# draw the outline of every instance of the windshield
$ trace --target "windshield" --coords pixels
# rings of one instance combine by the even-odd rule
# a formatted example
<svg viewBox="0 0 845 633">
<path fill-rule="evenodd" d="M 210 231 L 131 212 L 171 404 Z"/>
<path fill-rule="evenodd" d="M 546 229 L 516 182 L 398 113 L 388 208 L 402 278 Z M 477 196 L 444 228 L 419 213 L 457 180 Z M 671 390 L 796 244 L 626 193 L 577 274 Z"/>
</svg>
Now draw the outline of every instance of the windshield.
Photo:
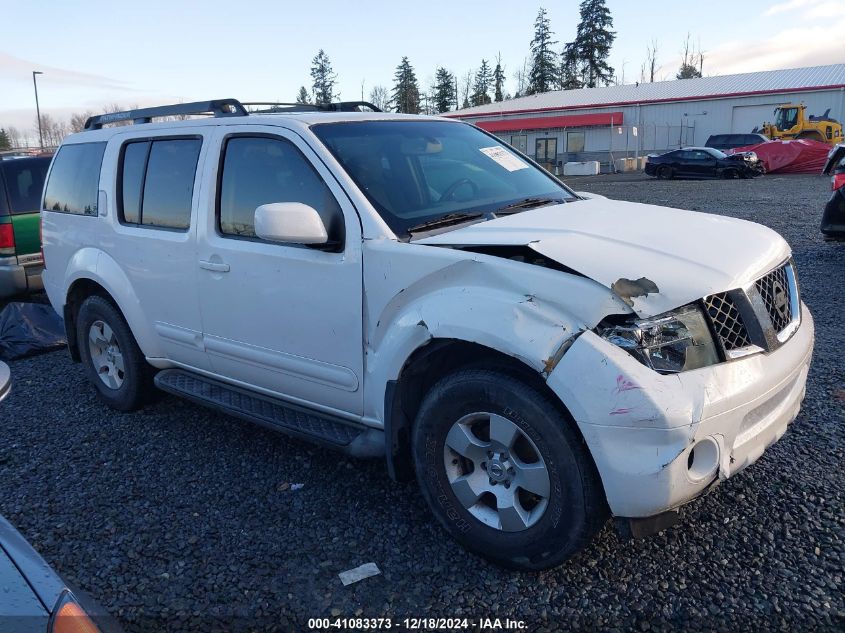
<svg viewBox="0 0 845 633">
<path fill-rule="evenodd" d="M 575 200 L 576 196 L 547 173 L 526 161 L 510 147 L 468 124 L 439 121 L 416 120 L 412 121 L 368 121 L 319 124 L 311 128 L 337 159 L 396 235 L 403 238 L 430 224 L 457 226 L 462 222 L 490 218 L 496 211 L 511 213 L 545 203 Z"/>
<path fill-rule="evenodd" d="M 705 148 L 706 151 L 712 156 L 718 159 L 722 159 L 727 158 L 727 154 L 719 150 L 712 148 Z"/>
</svg>

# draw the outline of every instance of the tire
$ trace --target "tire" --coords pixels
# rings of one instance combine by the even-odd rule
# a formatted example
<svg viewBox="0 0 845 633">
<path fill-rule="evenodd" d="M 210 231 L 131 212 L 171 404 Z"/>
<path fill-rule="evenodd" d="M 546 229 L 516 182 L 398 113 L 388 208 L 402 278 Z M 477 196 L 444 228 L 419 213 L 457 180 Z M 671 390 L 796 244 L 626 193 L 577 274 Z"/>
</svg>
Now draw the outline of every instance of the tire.
<svg viewBox="0 0 845 633">
<path fill-rule="evenodd" d="M 535 571 L 555 567 L 575 555 L 588 544 L 607 519 L 608 510 L 598 474 L 586 448 L 567 415 L 548 395 L 512 376 L 496 371 L 468 368 L 445 377 L 432 388 L 422 402 L 412 433 L 412 451 L 417 478 L 423 495 L 434 514 L 450 535 L 466 548 L 502 566 L 512 569 Z M 511 433 L 516 437 L 511 449 L 503 453 L 493 440 Z M 460 448 L 469 458 L 452 449 L 468 437 L 472 440 Z M 488 429 L 486 444 L 483 440 L 485 423 Z M 542 480 L 542 467 L 549 478 Z M 482 488 L 477 503 L 472 502 Z"/>
<path fill-rule="evenodd" d="M 115 306 L 101 296 L 94 295 L 87 298 L 81 305 L 76 320 L 79 353 L 87 375 L 102 401 L 113 409 L 126 412 L 136 410 L 145 404 L 153 392 L 153 369 L 148 364 L 123 316 Z"/>
<path fill-rule="evenodd" d="M 666 165 L 661 165 L 663 166 L 659 166 L 656 172 L 657 178 L 662 180 L 673 179 L 673 172 L 672 168 Z"/>
<path fill-rule="evenodd" d="M 737 170 L 733 169 L 728 169 L 722 172 L 722 178 L 725 179 L 735 179 L 739 176 Z"/>
</svg>

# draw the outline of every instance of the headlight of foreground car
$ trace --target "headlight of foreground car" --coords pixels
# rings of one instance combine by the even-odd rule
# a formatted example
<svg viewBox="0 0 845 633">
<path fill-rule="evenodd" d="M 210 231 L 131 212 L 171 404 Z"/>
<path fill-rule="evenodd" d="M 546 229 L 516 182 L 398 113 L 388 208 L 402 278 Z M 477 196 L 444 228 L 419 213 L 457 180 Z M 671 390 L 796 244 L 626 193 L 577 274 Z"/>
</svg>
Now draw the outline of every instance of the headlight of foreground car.
<svg viewBox="0 0 845 633">
<path fill-rule="evenodd" d="M 705 367 L 719 362 L 719 356 L 712 336 L 703 312 L 696 305 L 688 305 L 674 311 L 646 319 L 631 320 L 623 324 L 611 325 L 598 328 L 598 333 L 601 337 L 626 351 L 646 366 L 660 373 L 673 373 Z"/>
<path fill-rule="evenodd" d="M 100 630 L 88 616 L 84 610 L 69 591 L 64 591 L 60 597 L 54 610 L 52 618 L 48 629 L 49 633 L 100 633 Z"/>
</svg>

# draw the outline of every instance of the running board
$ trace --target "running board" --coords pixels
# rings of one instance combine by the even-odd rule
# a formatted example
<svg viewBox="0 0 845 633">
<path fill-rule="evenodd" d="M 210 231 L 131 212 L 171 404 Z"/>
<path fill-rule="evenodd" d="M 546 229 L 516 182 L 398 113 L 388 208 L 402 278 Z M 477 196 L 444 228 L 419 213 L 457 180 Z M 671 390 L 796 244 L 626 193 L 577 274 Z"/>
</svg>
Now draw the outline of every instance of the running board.
<svg viewBox="0 0 845 633">
<path fill-rule="evenodd" d="M 368 427 L 304 407 L 238 387 L 188 371 L 179 369 L 165 369 L 156 374 L 154 381 L 159 389 L 202 405 L 291 435 L 316 442 L 358 457 L 372 457 L 383 456 L 385 451 L 384 434 L 382 430 Z"/>
</svg>

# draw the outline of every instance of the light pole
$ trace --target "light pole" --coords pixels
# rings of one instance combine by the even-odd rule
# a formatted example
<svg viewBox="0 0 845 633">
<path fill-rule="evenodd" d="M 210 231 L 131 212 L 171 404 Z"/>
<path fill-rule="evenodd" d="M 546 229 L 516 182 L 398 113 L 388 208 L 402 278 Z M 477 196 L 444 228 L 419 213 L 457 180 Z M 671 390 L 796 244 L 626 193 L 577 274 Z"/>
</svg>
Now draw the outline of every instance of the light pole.
<svg viewBox="0 0 845 633">
<path fill-rule="evenodd" d="M 40 71 L 32 71 L 36 105 L 37 116 L 39 136 L 40 147 L 43 151 L 44 146 L 43 141 L 42 124 L 40 116 L 40 110 L 38 98 L 36 75 L 44 74 Z"/>
</svg>

